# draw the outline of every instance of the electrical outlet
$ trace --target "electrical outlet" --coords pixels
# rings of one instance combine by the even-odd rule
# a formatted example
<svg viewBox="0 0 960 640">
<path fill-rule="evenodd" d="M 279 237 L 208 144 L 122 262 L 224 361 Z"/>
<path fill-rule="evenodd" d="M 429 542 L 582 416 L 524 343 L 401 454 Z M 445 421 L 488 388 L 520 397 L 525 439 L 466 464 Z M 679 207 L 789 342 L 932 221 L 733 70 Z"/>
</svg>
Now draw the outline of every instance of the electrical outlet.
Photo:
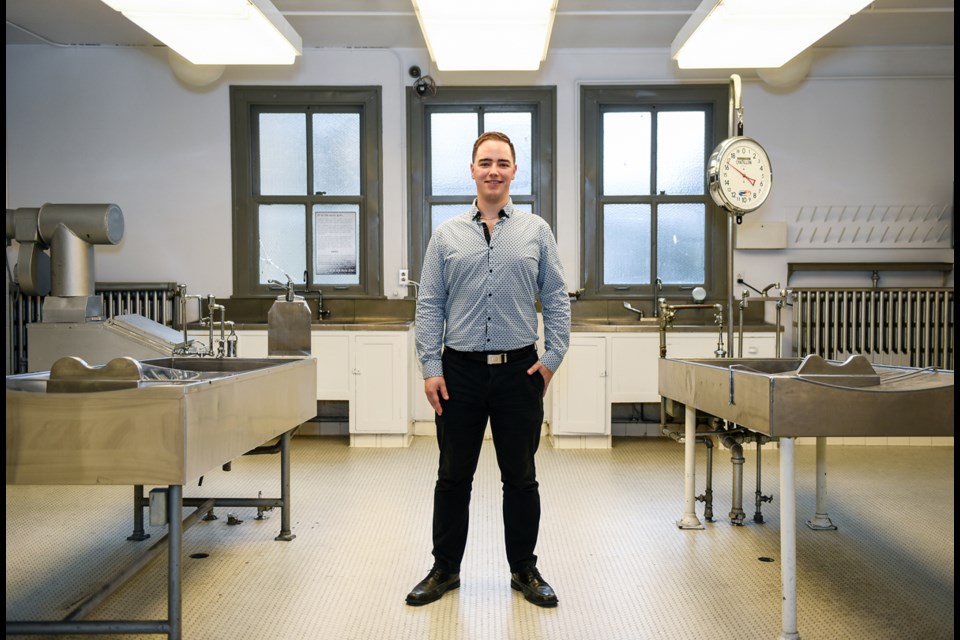
<svg viewBox="0 0 960 640">
<path fill-rule="evenodd" d="M 409 275 L 407 269 L 399 269 L 399 279 L 398 281 L 400 286 L 407 286 L 409 283 Z"/>
<path fill-rule="evenodd" d="M 743 284 L 743 274 L 741 273 L 737 273 L 736 276 L 736 282 L 739 284 Z"/>
</svg>

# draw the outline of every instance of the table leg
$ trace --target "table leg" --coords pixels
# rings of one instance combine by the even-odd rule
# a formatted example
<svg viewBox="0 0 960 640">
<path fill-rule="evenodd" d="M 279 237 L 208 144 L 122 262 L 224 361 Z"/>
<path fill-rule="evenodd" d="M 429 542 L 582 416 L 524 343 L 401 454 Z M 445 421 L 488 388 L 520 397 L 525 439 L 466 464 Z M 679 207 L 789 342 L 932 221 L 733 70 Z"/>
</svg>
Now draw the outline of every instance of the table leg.
<svg viewBox="0 0 960 640">
<path fill-rule="evenodd" d="M 696 409 L 689 405 L 685 407 L 685 431 L 684 442 L 685 464 L 685 486 L 684 513 L 682 518 L 677 524 L 680 529 L 700 529 L 704 528 L 696 514 L 695 480 L 696 476 L 695 465 L 696 430 Z"/>
<path fill-rule="evenodd" d="M 126 538 L 131 541 L 141 541 L 150 537 L 150 534 L 145 533 L 144 529 L 143 508 L 143 485 L 134 485 L 134 528 L 132 534 Z"/>
<path fill-rule="evenodd" d="M 181 640 L 182 634 L 182 539 L 183 535 L 182 510 L 182 485 L 170 485 L 168 496 L 168 526 L 169 532 L 168 559 L 168 621 L 170 626 L 168 636 L 169 640 Z"/>
<path fill-rule="evenodd" d="M 780 505 L 781 527 L 780 531 L 782 600 L 782 628 L 779 640 L 799 640 L 800 636 L 797 629 L 796 549 L 796 497 L 795 474 L 795 438 L 779 438 L 780 464 L 779 468 L 781 500 Z"/>
<path fill-rule="evenodd" d="M 837 528 L 830 520 L 827 509 L 827 482 L 826 459 L 826 437 L 816 437 L 816 508 L 814 518 L 806 522 L 809 528 L 816 530 L 836 530 Z"/>
<path fill-rule="evenodd" d="M 280 437 L 281 471 L 281 533 L 274 539 L 278 541 L 291 541 L 297 536 L 291 532 L 290 487 L 290 451 L 291 431 L 287 431 Z"/>
</svg>

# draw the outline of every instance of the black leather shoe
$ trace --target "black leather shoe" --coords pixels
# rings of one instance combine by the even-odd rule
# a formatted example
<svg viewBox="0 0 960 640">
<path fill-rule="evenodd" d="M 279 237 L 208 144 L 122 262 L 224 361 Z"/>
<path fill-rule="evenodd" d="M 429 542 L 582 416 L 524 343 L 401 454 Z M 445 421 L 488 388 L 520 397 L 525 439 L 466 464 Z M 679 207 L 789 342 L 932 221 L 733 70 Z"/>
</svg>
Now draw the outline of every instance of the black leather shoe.
<svg viewBox="0 0 960 640">
<path fill-rule="evenodd" d="M 515 590 L 520 591 L 527 601 L 542 607 L 555 607 L 558 603 L 558 599 L 552 587 L 543 579 L 536 567 L 521 570 L 511 574 L 511 587 Z"/>
<path fill-rule="evenodd" d="M 428 574 L 406 597 L 406 604 L 414 606 L 424 605 L 437 600 L 445 593 L 460 586 L 459 573 L 450 573 L 434 568 Z"/>
</svg>

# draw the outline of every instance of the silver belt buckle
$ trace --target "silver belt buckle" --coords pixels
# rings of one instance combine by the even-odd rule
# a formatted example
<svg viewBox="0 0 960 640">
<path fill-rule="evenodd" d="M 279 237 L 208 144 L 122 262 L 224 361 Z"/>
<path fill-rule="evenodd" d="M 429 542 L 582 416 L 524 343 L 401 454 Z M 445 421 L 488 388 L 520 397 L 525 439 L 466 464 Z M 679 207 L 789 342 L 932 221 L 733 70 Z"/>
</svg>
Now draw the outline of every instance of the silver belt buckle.
<svg viewBox="0 0 960 640">
<path fill-rule="evenodd" d="M 506 362 L 507 358 L 505 353 L 498 354 L 487 354 L 487 365 L 495 365 L 502 364 Z"/>
</svg>

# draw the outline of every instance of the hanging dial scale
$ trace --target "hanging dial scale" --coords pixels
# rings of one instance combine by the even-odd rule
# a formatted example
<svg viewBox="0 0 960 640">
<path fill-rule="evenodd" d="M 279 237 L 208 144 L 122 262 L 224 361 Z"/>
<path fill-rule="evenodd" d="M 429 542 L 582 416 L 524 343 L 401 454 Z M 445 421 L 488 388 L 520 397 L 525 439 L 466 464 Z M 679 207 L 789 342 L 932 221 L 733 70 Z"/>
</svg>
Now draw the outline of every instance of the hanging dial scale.
<svg viewBox="0 0 960 640">
<path fill-rule="evenodd" d="M 738 224 L 742 215 L 756 210 L 766 201 L 772 185 L 772 171 L 769 157 L 760 143 L 750 137 L 743 135 L 743 110 L 741 101 L 739 76 L 733 74 L 731 81 L 730 135 L 716 147 L 709 158 L 707 165 L 707 173 L 709 193 L 716 204 L 736 215 Z"/>
</svg>

